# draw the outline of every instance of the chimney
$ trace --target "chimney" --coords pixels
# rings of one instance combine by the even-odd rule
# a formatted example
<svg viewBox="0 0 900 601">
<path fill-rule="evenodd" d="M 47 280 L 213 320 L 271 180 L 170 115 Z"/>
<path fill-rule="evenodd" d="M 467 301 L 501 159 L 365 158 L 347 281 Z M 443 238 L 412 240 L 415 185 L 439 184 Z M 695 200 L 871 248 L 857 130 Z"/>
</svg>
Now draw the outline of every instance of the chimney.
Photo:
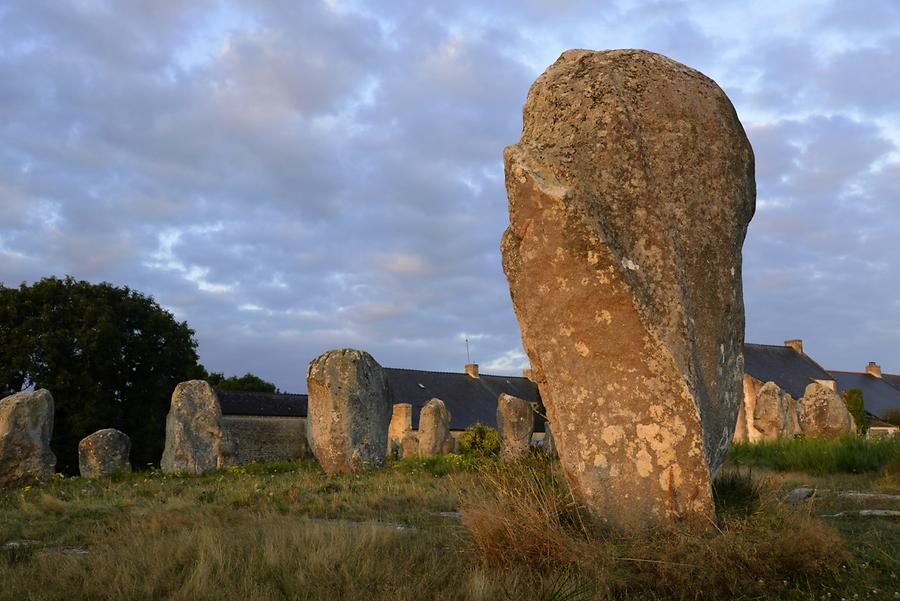
<svg viewBox="0 0 900 601">
<path fill-rule="evenodd" d="M 469 363 L 465 365 L 465 370 L 466 374 L 473 378 L 479 378 L 479 371 L 478 364 Z"/>
<path fill-rule="evenodd" d="M 880 365 L 875 362 L 869 362 L 866 367 L 866 373 L 875 377 L 880 378 L 882 377 L 882 373 Z"/>
<path fill-rule="evenodd" d="M 522 376 L 531 381 L 534 381 L 532 369 L 528 368 L 522 370 Z"/>
<path fill-rule="evenodd" d="M 802 339 L 793 339 L 789 340 L 785 340 L 784 345 L 791 348 L 800 354 L 803 354 L 803 343 Z"/>
<path fill-rule="evenodd" d="M 836 385 L 836 381 L 832 380 L 814 379 L 814 383 L 815 382 L 825 387 L 834 392 L 837 392 Z"/>
</svg>

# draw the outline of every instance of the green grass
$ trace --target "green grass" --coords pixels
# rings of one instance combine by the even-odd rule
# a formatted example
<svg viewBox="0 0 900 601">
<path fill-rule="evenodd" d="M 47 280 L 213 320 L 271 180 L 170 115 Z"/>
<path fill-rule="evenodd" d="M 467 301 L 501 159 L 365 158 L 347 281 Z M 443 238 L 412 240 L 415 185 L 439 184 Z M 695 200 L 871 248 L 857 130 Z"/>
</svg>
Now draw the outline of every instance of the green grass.
<svg viewBox="0 0 900 601">
<path fill-rule="evenodd" d="M 852 435 L 836 439 L 810 438 L 777 439 L 752 443 L 737 443 L 732 446 L 729 455 L 729 460 L 736 463 L 752 466 L 760 466 L 779 471 L 799 471 L 814 475 L 879 472 L 900 459 L 900 437 L 869 440 Z"/>
<path fill-rule="evenodd" d="M 800 506 L 780 504 L 784 491 L 796 485 L 795 475 L 780 476 L 761 468 L 727 467 L 715 485 L 721 532 L 703 535 L 663 532 L 626 537 L 594 530 L 566 488 L 558 463 L 535 457 L 509 467 L 495 460 L 451 456 L 393 462 L 385 469 L 367 474 L 327 476 L 314 461 L 242 465 L 200 477 L 166 475 L 154 470 L 95 480 L 71 478 L 0 492 L 0 600 L 35 601 L 99 599 L 262 601 L 287 599 L 404 600 L 525 600 L 779 598 L 789 599 L 852 598 L 893 598 L 900 572 L 900 522 L 885 520 L 822 520 L 816 515 L 867 506 L 867 501 L 823 494 Z M 846 481 L 856 490 L 900 493 L 900 483 L 876 474 L 803 478 L 803 483 L 826 488 Z M 5 546 L 12 541 L 37 541 L 28 545 Z"/>
</svg>

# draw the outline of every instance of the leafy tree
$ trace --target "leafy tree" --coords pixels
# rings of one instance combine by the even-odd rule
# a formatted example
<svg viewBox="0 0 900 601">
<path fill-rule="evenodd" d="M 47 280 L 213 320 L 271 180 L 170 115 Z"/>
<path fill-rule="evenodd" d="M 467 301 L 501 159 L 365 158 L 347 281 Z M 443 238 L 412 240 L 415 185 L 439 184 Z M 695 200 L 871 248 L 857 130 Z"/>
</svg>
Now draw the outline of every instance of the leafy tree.
<svg viewBox="0 0 900 601">
<path fill-rule="evenodd" d="M 864 435 L 868 429 L 868 416 L 864 406 L 864 401 L 861 389 L 855 388 L 845 389 L 841 396 L 847 406 L 849 412 L 853 417 L 857 427 L 857 434 Z"/>
<path fill-rule="evenodd" d="M 0 287 L 0 388 L 7 394 L 32 387 L 50 389 L 55 401 L 55 421 L 52 442 L 60 471 L 72 473 L 77 470 L 77 444 L 81 438 L 101 428 L 114 427 L 125 431 L 132 439 L 132 463 L 137 467 L 158 462 L 164 443 L 165 421 L 172 392 L 179 381 L 204 377 L 205 371 L 198 363 L 194 333 L 185 322 L 179 322 L 151 298 L 128 288 L 50 277 L 29 286 L 23 283 L 19 288 Z"/>
<path fill-rule="evenodd" d="M 241 377 L 233 376 L 226 378 L 222 372 L 213 372 L 208 375 L 206 379 L 211 386 L 218 390 L 227 390 L 234 391 L 255 392 L 276 393 L 280 392 L 274 384 L 250 373 L 248 373 Z"/>
</svg>

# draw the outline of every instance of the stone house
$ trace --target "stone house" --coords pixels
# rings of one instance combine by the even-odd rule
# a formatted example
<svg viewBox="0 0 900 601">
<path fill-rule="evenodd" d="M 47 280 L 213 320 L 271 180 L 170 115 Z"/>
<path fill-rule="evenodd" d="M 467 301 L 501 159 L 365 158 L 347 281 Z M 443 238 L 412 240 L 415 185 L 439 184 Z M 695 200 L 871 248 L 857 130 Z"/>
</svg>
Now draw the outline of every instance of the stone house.
<svg viewBox="0 0 900 601">
<path fill-rule="evenodd" d="M 412 405 L 412 428 L 417 431 L 420 409 L 432 398 L 442 399 L 451 414 L 450 433 L 456 438 L 467 428 L 477 423 L 481 423 L 493 428 L 497 428 L 496 417 L 498 397 L 503 393 L 521 398 L 530 403 L 537 402 L 537 385 L 530 379 L 528 369 L 521 376 L 504 376 L 480 374 L 478 364 L 466 364 L 464 373 L 431 371 L 395 368 L 385 368 L 395 396 L 395 403 L 408 403 Z M 535 415 L 534 439 L 543 439 L 545 418 Z"/>
<path fill-rule="evenodd" d="M 771 425 L 765 427 L 754 421 L 762 409 L 762 414 L 783 411 L 777 436 L 789 435 L 800 431 L 797 401 L 802 398 L 807 386 L 813 383 L 820 383 L 833 391 L 837 391 L 837 383 L 827 371 L 804 352 L 801 339 L 787 340 L 783 345 L 769 345 L 745 343 L 744 352 L 743 398 L 738 414 L 734 437 L 734 441 L 755 441 L 772 436 Z M 757 401 L 766 403 L 780 397 L 760 396 L 760 392 L 769 381 L 773 383 L 789 396 L 782 399 L 782 410 L 773 407 L 757 407 Z"/>
<path fill-rule="evenodd" d="M 863 372 L 827 370 L 804 352 L 802 339 L 786 340 L 783 346 L 746 343 L 744 352 L 745 372 L 743 384 L 744 398 L 737 424 L 735 440 L 746 440 L 748 407 L 751 412 L 759 391 L 766 382 L 774 382 L 797 402 L 803 397 L 806 387 L 815 381 L 840 394 L 848 389 L 857 388 L 862 391 L 867 413 L 876 418 L 883 418 L 888 411 L 900 408 L 900 375 L 882 374 L 880 366 L 876 363 L 869 363 Z"/>
<path fill-rule="evenodd" d="M 761 387 L 767 382 L 773 382 L 798 401 L 803 395 L 807 386 L 815 381 L 837 392 L 837 383 L 831 374 L 804 352 L 802 340 L 795 339 L 785 341 L 784 345 L 770 345 L 745 343 L 744 352 L 744 390 L 745 398 L 751 394 L 755 397 Z"/>
<path fill-rule="evenodd" d="M 223 415 L 223 426 L 237 442 L 237 463 L 254 461 L 263 462 L 276 460 L 300 458 L 309 455 L 306 433 L 306 422 L 308 399 L 306 394 L 277 394 L 218 390 L 217 394 Z"/>
<path fill-rule="evenodd" d="M 847 389 L 856 388 L 862 391 L 866 412 L 882 420 L 890 410 L 900 410 L 900 376 L 882 373 L 880 365 L 871 361 L 862 372 L 831 370 L 830 374 L 836 379 L 839 393 Z"/>
<path fill-rule="evenodd" d="M 900 435 L 900 428 L 898 426 L 881 420 L 876 417 L 870 416 L 869 428 L 867 432 L 866 437 L 871 439 L 887 437 Z"/>
</svg>

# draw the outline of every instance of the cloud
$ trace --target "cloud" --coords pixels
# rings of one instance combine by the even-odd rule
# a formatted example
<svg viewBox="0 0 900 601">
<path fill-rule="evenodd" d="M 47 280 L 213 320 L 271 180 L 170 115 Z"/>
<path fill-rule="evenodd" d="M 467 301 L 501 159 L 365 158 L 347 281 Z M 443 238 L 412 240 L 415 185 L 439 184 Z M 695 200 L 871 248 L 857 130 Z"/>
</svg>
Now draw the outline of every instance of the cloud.
<svg viewBox="0 0 900 601">
<path fill-rule="evenodd" d="M 494 371 L 505 373 L 515 372 L 529 367 L 529 361 L 524 352 L 518 349 L 511 349 L 493 358 L 484 365 L 485 372 Z"/>
<path fill-rule="evenodd" d="M 748 336 L 763 343 L 803 335 L 811 352 L 829 366 L 851 368 L 873 358 L 900 372 L 893 237 L 900 224 L 897 98 L 897 3 L 881 0 L 851 11 L 839 2 L 761 3 L 748 12 L 737 5 L 684 2 L 457 2 L 336 0 L 250 4 L 228 2 L 91 4 L 17 3 L 0 11 L 0 79 L 0 282 L 9 285 L 64 273 L 94 281 L 105 280 L 149 293 L 196 329 L 202 361 L 217 372 L 260 374 L 284 389 L 303 391 L 306 364 L 325 349 L 346 346 L 365 347 L 385 365 L 459 371 L 466 360 L 464 338 L 487 370 L 514 374 L 526 363 L 499 258 L 499 239 L 507 223 L 501 149 L 519 138 L 524 97 L 532 80 L 567 47 L 644 47 L 667 53 L 715 77 L 733 100 L 756 150 L 760 203 L 744 252 Z"/>
</svg>

